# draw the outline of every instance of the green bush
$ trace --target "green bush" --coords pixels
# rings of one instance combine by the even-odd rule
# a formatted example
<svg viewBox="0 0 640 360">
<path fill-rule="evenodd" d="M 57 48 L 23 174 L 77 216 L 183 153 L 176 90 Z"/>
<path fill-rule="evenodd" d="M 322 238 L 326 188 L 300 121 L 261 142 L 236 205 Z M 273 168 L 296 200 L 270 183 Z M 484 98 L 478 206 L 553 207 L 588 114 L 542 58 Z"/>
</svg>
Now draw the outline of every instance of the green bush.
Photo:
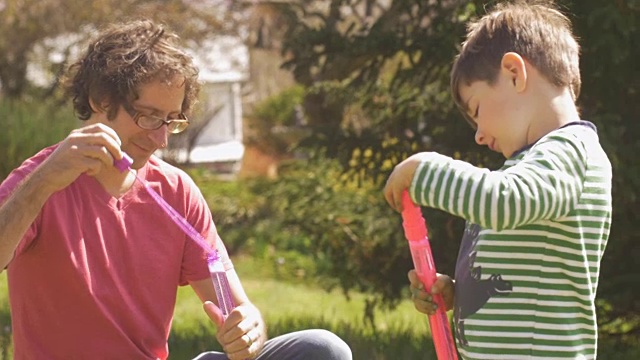
<svg viewBox="0 0 640 360">
<path fill-rule="evenodd" d="M 263 259 L 273 267 L 273 272 L 278 278 L 295 279 L 319 278 L 326 288 L 340 287 L 347 295 L 352 290 L 375 293 L 375 304 L 394 306 L 401 297 L 407 286 L 406 272 L 412 267 L 409 249 L 403 236 L 399 214 L 392 211 L 385 202 L 379 189 L 372 185 L 361 184 L 357 186 L 344 180 L 338 162 L 320 159 L 294 162 L 282 167 L 280 178 L 276 180 L 256 179 L 227 183 L 204 177 L 202 173 L 192 173 L 211 207 L 214 220 L 223 240 L 232 253 L 243 252 Z"/>
<path fill-rule="evenodd" d="M 275 155 L 283 155 L 290 151 L 305 134 L 305 130 L 302 129 L 299 122 L 304 122 L 301 106 L 305 92 L 303 86 L 294 86 L 257 104 L 250 113 L 246 116 L 247 130 L 244 135 L 244 143 L 249 146 L 253 146 L 268 154 Z"/>
<path fill-rule="evenodd" d="M 24 160 L 33 155 L 43 148 L 62 140 L 79 122 L 68 107 L 62 107 L 57 103 L 38 100 L 13 101 L 0 99 L 0 122 L 2 130 L 0 134 L 0 141 L 2 152 L 0 158 L 0 179 L 4 179 L 12 170 L 20 165 Z"/>
</svg>

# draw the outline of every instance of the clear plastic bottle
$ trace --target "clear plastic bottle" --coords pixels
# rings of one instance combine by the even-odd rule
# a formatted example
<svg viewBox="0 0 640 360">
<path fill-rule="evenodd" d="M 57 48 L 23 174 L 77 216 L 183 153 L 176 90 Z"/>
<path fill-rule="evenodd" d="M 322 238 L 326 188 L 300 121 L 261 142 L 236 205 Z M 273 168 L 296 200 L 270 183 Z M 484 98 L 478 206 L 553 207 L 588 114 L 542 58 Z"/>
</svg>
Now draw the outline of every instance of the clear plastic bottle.
<svg viewBox="0 0 640 360">
<path fill-rule="evenodd" d="M 218 306 L 221 310 L 225 319 L 228 316 L 235 306 L 232 296 L 231 291 L 226 272 L 220 258 L 218 251 L 214 250 L 208 257 L 208 266 L 218 301 Z"/>
</svg>

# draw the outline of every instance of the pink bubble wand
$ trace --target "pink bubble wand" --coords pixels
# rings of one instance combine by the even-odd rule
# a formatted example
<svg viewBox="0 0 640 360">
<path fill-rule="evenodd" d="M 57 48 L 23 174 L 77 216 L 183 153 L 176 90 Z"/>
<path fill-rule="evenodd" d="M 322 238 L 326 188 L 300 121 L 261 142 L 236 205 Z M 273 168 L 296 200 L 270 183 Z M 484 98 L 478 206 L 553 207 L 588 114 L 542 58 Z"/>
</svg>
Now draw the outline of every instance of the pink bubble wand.
<svg viewBox="0 0 640 360">
<path fill-rule="evenodd" d="M 402 195 L 402 201 L 403 209 L 402 213 L 404 233 L 408 241 L 415 269 L 419 279 L 429 293 L 437 278 L 436 270 L 431 251 L 426 224 L 419 207 L 413 203 L 406 189 Z M 428 317 L 430 327 L 438 360 L 458 360 L 456 349 L 446 312 L 444 300 L 441 294 L 432 295 L 434 301 L 437 305 L 436 312 Z"/>
</svg>

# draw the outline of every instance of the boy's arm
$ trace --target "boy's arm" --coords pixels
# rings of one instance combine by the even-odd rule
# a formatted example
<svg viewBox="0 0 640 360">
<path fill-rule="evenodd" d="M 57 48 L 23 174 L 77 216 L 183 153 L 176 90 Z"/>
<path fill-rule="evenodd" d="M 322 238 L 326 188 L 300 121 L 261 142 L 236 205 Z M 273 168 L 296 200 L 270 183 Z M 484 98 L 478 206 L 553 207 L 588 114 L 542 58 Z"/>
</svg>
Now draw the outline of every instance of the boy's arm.
<svg viewBox="0 0 640 360">
<path fill-rule="evenodd" d="M 586 171 L 586 150 L 584 144 L 572 134 L 555 134 L 545 138 L 535 145 L 520 162 L 503 171 L 492 171 L 475 167 L 463 161 L 458 161 L 436 153 L 430 153 L 417 167 L 410 188 L 410 193 L 415 203 L 440 209 L 461 217 L 485 228 L 490 228 L 498 231 L 513 228 L 543 219 L 555 219 L 565 215 L 576 206 L 581 195 Z"/>
</svg>

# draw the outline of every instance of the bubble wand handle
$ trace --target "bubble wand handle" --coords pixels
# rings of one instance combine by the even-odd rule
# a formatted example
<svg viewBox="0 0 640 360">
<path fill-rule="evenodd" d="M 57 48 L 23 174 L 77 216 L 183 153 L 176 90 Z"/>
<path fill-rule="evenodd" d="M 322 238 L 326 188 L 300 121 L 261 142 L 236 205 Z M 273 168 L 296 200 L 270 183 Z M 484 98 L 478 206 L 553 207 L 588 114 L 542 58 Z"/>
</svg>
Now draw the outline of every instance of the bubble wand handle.
<svg viewBox="0 0 640 360">
<path fill-rule="evenodd" d="M 426 224 L 419 207 L 413 203 L 407 191 L 404 191 L 402 200 L 403 208 L 402 215 L 404 232 L 409 244 L 414 265 L 418 277 L 423 284 L 426 291 L 430 293 L 430 291 L 437 278 L 436 270 L 431 251 Z M 434 301 L 437 305 L 436 312 L 428 317 L 430 327 L 438 360 L 458 360 L 456 349 L 446 312 L 444 300 L 441 294 L 432 295 Z"/>
</svg>

